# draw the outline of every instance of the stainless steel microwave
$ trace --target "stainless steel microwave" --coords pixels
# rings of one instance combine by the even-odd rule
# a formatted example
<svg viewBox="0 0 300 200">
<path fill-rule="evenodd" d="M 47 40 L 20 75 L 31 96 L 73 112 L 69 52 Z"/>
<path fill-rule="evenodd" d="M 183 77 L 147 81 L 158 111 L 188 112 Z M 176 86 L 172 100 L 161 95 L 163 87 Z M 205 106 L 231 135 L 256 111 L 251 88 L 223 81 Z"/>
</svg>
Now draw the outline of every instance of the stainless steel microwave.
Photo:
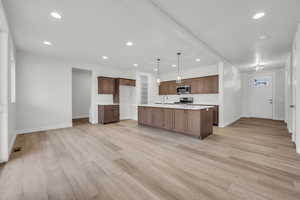
<svg viewBox="0 0 300 200">
<path fill-rule="evenodd" d="M 185 85 L 183 86 L 178 86 L 177 89 L 177 94 L 180 94 L 178 95 L 183 94 L 190 94 L 191 92 L 191 86 L 189 85 Z"/>
</svg>

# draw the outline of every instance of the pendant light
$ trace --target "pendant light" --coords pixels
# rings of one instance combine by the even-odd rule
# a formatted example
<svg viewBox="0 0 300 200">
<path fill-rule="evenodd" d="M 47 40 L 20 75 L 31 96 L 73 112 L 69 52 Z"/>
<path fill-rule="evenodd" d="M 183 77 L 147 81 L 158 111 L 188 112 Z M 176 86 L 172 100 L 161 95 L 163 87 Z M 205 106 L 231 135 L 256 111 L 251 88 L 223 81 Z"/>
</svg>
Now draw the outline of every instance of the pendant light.
<svg viewBox="0 0 300 200">
<path fill-rule="evenodd" d="M 160 59 L 158 57 L 157 62 L 157 80 L 156 80 L 159 85 L 160 83 L 160 67 L 159 69 L 160 65 L 159 67 L 160 63 Z"/>
<path fill-rule="evenodd" d="M 179 51 L 177 54 L 178 61 L 177 66 L 177 76 L 176 83 L 181 83 L 182 77 L 180 75 L 180 58 L 181 54 Z"/>
<path fill-rule="evenodd" d="M 256 72 L 262 71 L 264 69 L 264 65 L 262 63 L 263 57 L 261 56 L 257 64 L 254 69 L 255 69 Z"/>
</svg>

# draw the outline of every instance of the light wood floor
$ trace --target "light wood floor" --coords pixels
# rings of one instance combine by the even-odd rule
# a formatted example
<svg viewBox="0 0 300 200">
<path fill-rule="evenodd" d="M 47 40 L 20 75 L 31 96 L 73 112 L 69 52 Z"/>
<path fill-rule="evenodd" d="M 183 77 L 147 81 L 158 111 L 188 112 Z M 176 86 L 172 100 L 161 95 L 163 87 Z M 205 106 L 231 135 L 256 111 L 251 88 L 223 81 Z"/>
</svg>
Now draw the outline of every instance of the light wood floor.
<svg viewBox="0 0 300 200">
<path fill-rule="evenodd" d="M 135 121 L 123 121 L 117 124 L 101 125 L 80 124 L 72 128 L 63 129 L 18 136 L 16 146 L 22 146 L 22 151 L 13 153 L 11 161 L 0 167 L 0 200 L 29 200 L 60 199 L 67 200 L 72 199 L 83 200 L 87 199 L 116 200 L 153 200 L 162 199 L 193 200 L 218 199 L 225 200 L 246 199 L 250 200 L 275 199 L 281 200 L 300 199 L 300 156 L 296 154 L 294 146 L 291 142 L 286 129 L 283 123 L 268 120 L 242 119 L 230 127 L 222 129 L 216 128 L 213 135 L 202 141 L 194 138 L 151 128 L 138 126 Z"/>
</svg>

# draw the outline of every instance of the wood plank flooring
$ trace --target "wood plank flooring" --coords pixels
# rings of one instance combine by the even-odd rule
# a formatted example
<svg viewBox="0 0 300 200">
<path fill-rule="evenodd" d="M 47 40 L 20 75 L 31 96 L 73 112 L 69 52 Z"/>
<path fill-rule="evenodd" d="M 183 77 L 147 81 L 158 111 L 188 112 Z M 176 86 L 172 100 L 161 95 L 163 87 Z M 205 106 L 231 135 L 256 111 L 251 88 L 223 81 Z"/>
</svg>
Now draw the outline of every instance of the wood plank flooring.
<svg viewBox="0 0 300 200">
<path fill-rule="evenodd" d="M 72 128 L 54 130 L 18 136 L 15 146 L 22 146 L 22 151 L 13 153 L 10 162 L 0 167 L 0 200 L 67 200 L 71 199 L 82 200 L 154 200 L 159 199 L 174 200 L 202 200 L 211 199 L 232 200 L 241 199 L 252 200 L 257 199 L 300 200 L 300 156 L 296 154 L 294 146 L 290 139 L 285 126 L 282 122 L 268 120 L 250 119 L 242 119 L 230 127 L 222 129 L 214 127 L 214 134 L 202 141 L 195 138 L 152 128 L 139 126 L 135 121 L 123 121 L 117 124 L 95 125 L 80 123 Z"/>
</svg>

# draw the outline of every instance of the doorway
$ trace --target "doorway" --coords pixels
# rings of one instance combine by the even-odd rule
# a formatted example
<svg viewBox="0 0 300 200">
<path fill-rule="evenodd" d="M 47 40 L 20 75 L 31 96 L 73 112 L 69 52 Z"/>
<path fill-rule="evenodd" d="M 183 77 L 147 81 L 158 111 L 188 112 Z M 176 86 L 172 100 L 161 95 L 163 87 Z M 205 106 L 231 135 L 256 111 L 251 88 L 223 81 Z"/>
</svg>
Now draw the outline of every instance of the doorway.
<svg viewBox="0 0 300 200">
<path fill-rule="evenodd" d="M 252 75 L 249 75 L 248 80 L 248 90 L 249 112 L 250 116 L 256 118 L 273 119 L 273 75 L 271 74 L 256 74 Z"/>
<path fill-rule="evenodd" d="M 75 126 L 89 123 L 90 119 L 91 101 L 92 88 L 91 90 L 92 83 L 92 73 L 90 70 L 86 70 L 74 68 L 72 70 L 72 118 L 73 126 Z"/>
</svg>

